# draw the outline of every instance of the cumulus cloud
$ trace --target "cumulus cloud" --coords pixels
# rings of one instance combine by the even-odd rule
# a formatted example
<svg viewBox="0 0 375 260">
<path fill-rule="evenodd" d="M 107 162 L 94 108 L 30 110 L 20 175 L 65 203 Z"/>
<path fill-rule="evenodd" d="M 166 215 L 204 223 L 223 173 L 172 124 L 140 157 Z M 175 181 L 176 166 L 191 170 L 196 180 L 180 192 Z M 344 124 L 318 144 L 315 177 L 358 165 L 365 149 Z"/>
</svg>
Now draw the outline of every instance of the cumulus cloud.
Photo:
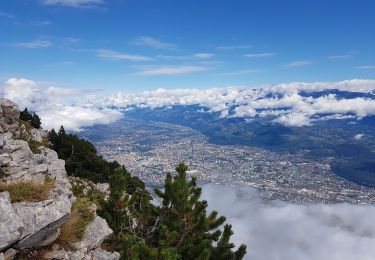
<svg viewBox="0 0 375 260">
<path fill-rule="evenodd" d="M 226 216 L 228 223 L 232 224 L 234 233 L 233 241 L 237 246 L 243 243 L 247 244 L 248 253 L 245 259 L 268 260 L 315 260 L 319 259 L 342 260 L 373 260 L 375 253 L 375 229 L 373 222 L 375 215 L 375 206 L 341 204 L 329 205 L 320 204 L 298 205 L 280 201 L 264 202 L 257 197 L 256 191 L 250 192 L 245 195 L 239 195 L 238 190 L 227 186 L 208 184 L 203 187 L 203 198 L 208 200 L 209 210 L 218 210 L 220 214 Z"/>
<path fill-rule="evenodd" d="M 88 7 L 95 6 L 101 4 L 105 3 L 104 2 L 103 0 L 41 0 L 42 3 L 46 5 L 58 5 L 72 7 Z"/>
<path fill-rule="evenodd" d="M 197 105 L 208 108 L 207 112 L 218 112 L 223 117 L 241 117 L 247 119 L 258 117 L 269 117 L 274 122 L 289 126 L 303 126 L 310 125 L 317 121 L 324 120 L 362 119 L 363 117 L 375 115 L 375 98 L 365 97 L 345 98 L 330 94 L 323 95 L 316 97 L 309 93 L 336 89 L 341 91 L 371 93 L 375 93 L 375 80 L 354 80 L 337 82 L 294 83 L 263 86 L 262 88 L 238 87 L 203 89 L 175 89 L 171 90 L 161 89 L 133 94 L 119 93 L 97 100 L 92 100 L 93 104 L 97 104 L 101 106 L 128 108 L 134 106 L 144 108 L 153 108 L 177 105 Z M 144 75 L 178 74 L 186 71 L 182 68 L 166 69 L 146 70 Z M 190 72 L 189 66 L 187 71 Z"/>
<path fill-rule="evenodd" d="M 199 72 L 207 70 L 207 68 L 202 66 L 162 66 L 158 67 L 147 67 L 143 68 L 140 72 L 135 73 L 135 75 L 142 76 L 150 76 L 169 75 L 173 75 L 188 74 L 196 72 Z"/>
<path fill-rule="evenodd" d="M 46 48 L 51 46 L 52 44 L 52 42 L 44 40 L 31 40 L 33 41 L 23 42 L 15 43 L 14 46 L 17 47 L 33 49 L 40 48 Z"/>
<path fill-rule="evenodd" d="M 174 44 L 160 41 L 161 40 L 150 37 L 146 36 L 142 36 L 132 41 L 133 44 L 140 46 L 145 46 L 156 49 L 169 50 L 176 50 L 177 48 L 178 47 Z"/>
<path fill-rule="evenodd" d="M 68 130 L 76 131 L 80 131 L 82 127 L 90 126 L 96 124 L 106 124 L 114 122 L 122 116 L 122 113 L 111 109 L 99 109 L 88 104 L 82 104 L 74 105 L 74 97 L 79 97 L 84 100 L 82 96 L 82 91 L 74 89 L 68 89 L 42 85 L 32 80 L 12 78 L 6 81 L 1 88 L 1 96 L 17 103 L 21 109 L 27 107 L 29 110 L 34 111 L 41 117 L 43 126 L 45 129 L 58 128 L 62 125 Z"/>
<path fill-rule="evenodd" d="M 137 61 L 148 61 L 153 60 L 152 58 L 140 55 L 136 55 L 124 53 L 112 50 L 104 49 L 99 49 L 101 50 L 97 50 L 97 56 L 103 58 L 113 60 L 118 60 Z"/>
</svg>

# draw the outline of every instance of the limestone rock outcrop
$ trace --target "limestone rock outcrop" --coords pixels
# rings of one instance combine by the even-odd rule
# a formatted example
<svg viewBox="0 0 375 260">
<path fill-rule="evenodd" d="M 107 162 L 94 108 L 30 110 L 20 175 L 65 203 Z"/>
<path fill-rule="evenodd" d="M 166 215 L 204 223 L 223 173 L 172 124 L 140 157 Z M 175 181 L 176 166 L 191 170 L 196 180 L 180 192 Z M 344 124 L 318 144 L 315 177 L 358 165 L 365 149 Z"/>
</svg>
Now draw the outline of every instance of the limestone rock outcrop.
<svg viewBox="0 0 375 260">
<path fill-rule="evenodd" d="M 47 131 L 30 127 L 27 123 L 19 120 L 19 110 L 16 104 L 8 100 L 0 99 L 0 259 L 12 259 L 15 253 L 30 250 L 37 250 L 41 247 L 55 243 L 59 236 L 61 228 L 70 216 L 73 203 L 76 199 L 72 192 L 72 188 L 65 167 L 65 161 L 59 159 L 56 152 L 46 147 Z M 119 254 L 115 252 L 111 253 L 100 249 L 101 244 L 112 232 L 105 220 L 96 215 L 93 222 L 87 226 L 82 241 L 77 243 L 77 251 L 67 251 L 57 245 L 44 254 L 46 259 L 119 259 Z M 12 201 L 12 196 L 7 190 L 1 187 L 23 183 L 44 183 L 47 179 L 52 185 L 48 190 L 45 198 L 39 201 L 23 200 Z"/>
</svg>

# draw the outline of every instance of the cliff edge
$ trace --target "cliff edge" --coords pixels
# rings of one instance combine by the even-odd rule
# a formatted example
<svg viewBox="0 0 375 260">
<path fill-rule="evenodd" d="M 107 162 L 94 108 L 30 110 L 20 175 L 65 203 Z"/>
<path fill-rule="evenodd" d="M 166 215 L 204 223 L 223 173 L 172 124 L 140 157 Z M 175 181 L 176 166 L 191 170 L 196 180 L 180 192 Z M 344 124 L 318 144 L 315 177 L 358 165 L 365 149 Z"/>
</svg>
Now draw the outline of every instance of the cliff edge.
<svg viewBox="0 0 375 260">
<path fill-rule="evenodd" d="M 17 105 L 10 100 L 0 99 L 0 260 L 21 259 L 93 259 L 97 260 L 114 259 L 119 259 L 120 255 L 116 252 L 108 252 L 100 248 L 103 241 L 113 233 L 105 220 L 96 215 L 96 208 L 94 204 L 76 197 L 72 191 L 72 187 L 65 168 L 65 161 L 59 159 L 56 152 L 48 148 L 47 132 L 41 129 L 34 129 L 29 123 L 19 119 L 20 111 Z M 82 226 L 81 234 L 75 235 Z M 81 205 L 89 205 L 89 209 L 85 208 Z M 86 209 L 86 215 L 82 209 Z M 90 216 L 84 219 L 84 215 Z"/>
</svg>

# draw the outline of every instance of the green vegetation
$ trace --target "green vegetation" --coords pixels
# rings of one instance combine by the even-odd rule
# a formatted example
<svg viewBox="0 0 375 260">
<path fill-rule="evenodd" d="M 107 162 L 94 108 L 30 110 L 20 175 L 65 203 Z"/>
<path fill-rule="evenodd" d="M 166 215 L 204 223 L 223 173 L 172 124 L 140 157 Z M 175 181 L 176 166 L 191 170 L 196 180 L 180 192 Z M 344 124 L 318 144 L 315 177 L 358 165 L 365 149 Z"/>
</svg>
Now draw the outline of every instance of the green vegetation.
<svg viewBox="0 0 375 260">
<path fill-rule="evenodd" d="M 47 178 L 41 183 L 33 181 L 27 181 L 14 183 L 0 182 L 0 193 L 5 191 L 9 192 L 12 202 L 22 202 L 20 201 L 35 202 L 42 201 L 48 199 L 48 191 L 54 187 L 53 181 Z"/>
<path fill-rule="evenodd" d="M 52 145 L 52 147 L 58 154 L 59 158 L 65 160 L 66 164 L 66 169 L 69 175 L 88 179 L 95 183 L 100 182 L 108 182 L 109 176 L 113 174 L 116 168 L 121 166 L 116 162 L 108 162 L 98 155 L 96 149 L 93 144 L 92 144 L 86 140 L 78 138 L 76 135 L 66 133 L 63 127 L 61 127 L 58 133 L 52 129 L 49 134 L 49 139 Z"/>
<path fill-rule="evenodd" d="M 4 171 L 0 169 L 0 180 L 8 176 Z"/>
<path fill-rule="evenodd" d="M 39 142 L 33 140 L 29 140 L 28 143 L 30 150 L 35 154 L 40 154 L 41 152 L 41 151 L 40 147 L 44 145 L 43 144 Z"/>
<path fill-rule="evenodd" d="M 94 211 L 92 207 L 92 203 L 89 199 L 83 198 L 78 198 L 73 204 L 71 209 L 71 213 L 66 223 L 61 227 L 59 236 L 58 241 L 61 245 L 66 246 L 72 243 L 78 242 L 82 240 L 87 225 L 93 221 L 95 217 Z"/>
<path fill-rule="evenodd" d="M 146 189 L 145 184 L 138 178 L 131 175 L 125 168 L 115 161 L 110 163 L 98 155 L 94 146 L 86 140 L 81 139 L 73 134 L 67 134 L 62 126 L 57 134 L 53 129 L 49 134 L 49 139 L 60 159 L 66 160 L 66 169 L 69 175 L 87 179 L 93 182 L 110 182 L 110 197 L 106 201 L 94 189 L 86 190 L 84 184 L 73 180 L 73 191 L 79 200 L 83 200 L 87 203 L 83 211 L 72 214 L 70 219 L 63 228 L 60 240 L 67 242 L 76 241 L 80 221 L 81 215 L 87 211 L 87 206 L 92 202 L 99 204 L 98 214 L 105 219 L 115 233 L 106 243 L 105 247 L 121 252 L 122 259 L 136 259 L 153 260 L 166 259 L 170 260 L 179 259 L 228 259 L 233 260 L 242 259 L 246 252 L 246 245 L 241 245 L 236 251 L 229 239 L 233 233 L 230 225 L 225 225 L 223 232 L 220 228 L 224 223 L 226 219 L 215 211 L 207 213 L 208 202 L 200 199 L 202 190 L 196 184 L 196 178 L 188 179 L 186 172 L 188 167 L 184 164 L 180 164 L 176 169 L 177 173 L 174 177 L 171 173 L 167 174 L 163 191 L 155 189 L 157 196 L 162 199 L 162 205 L 158 206 L 151 203 L 153 198 Z M 89 219 L 86 214 L 85 220 Z"/>
<path fill-rule="evenodd" d="M 72 190 L 75 197 L 88 199 L 89 201 L 93 203 L 99 208 L 103 205 L 104 201 L 105 194 L 96 189 L 97 188 L 88 181 L 78 180 L 71 180 Z"/>
<path fill-rule="evenodd" d="M 20 115 L 19 119 L 26 122 L 30 122 L 30 125 L 35 128 L 39 129 L 41 125 L 41 121 L 39 117 L 36 113 L 30 113 L 26 107 L 21 113 L 20 111 Z"/>
</svg>

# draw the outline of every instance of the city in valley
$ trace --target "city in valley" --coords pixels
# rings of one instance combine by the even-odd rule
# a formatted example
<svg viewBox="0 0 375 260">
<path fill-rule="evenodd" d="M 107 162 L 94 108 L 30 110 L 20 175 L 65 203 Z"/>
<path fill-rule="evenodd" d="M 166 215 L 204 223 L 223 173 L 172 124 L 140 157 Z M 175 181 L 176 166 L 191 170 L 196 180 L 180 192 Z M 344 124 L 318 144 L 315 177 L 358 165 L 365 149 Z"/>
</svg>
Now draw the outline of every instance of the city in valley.
<svg viewBox="0 0 375 260">
<path fill-rule="evenodd" d="M 189 174 L 196 177 L 200 183 L 230 184 L 243 192 L 256 188 L 263 199 L 268 200 L 276 199 L 298 203 L 329 203 L 346 202 L 356 204 L 375 204 L 375 198 L 374 189 L 359 185 L 335 175 L 330 168 L 331 159 L 329 157 L 323 160 L 315 161 L 305 158 L 303 151 L 296 154 L 276 152 L 254 147 L 235 145 L 222 145 L 210 144 L 205 136 L 187 127 L 167 123 L 139 120 L 126 118 L 108 126 L 99 126 L 85 130 L 80 135 L 94 142 L 100 154 L 107 159 L 116 160 L 127 168 L 133 174 L 141 178 L 150 187 L 163 185 L 165 172 L 174 172 L 174 169 L 179 162 L 185 162 L 189 167 Z"/>
</svg>

